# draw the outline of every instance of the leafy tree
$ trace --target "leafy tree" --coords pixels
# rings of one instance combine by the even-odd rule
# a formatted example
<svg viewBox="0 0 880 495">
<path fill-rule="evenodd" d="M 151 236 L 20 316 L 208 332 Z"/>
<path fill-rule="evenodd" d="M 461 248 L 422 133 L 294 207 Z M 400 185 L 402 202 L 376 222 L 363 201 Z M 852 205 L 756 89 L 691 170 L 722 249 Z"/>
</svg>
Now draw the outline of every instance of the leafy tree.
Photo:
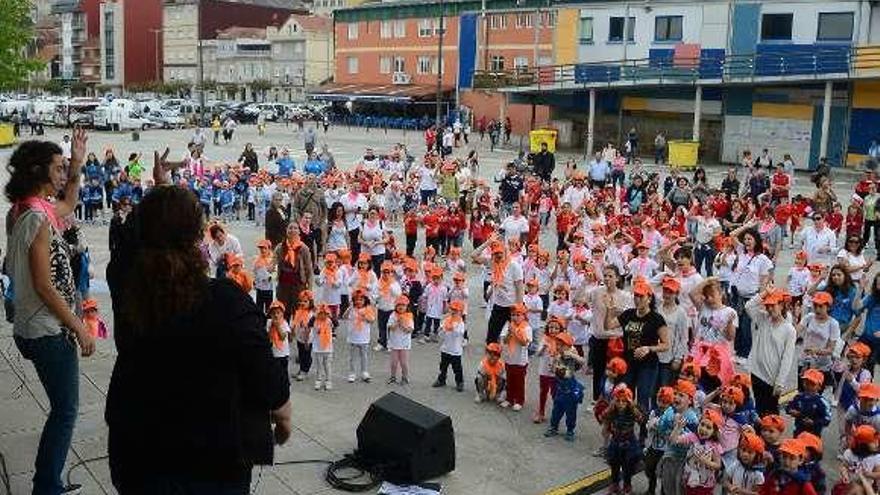
<svg viewBox="0 0 880 495">
<path fill-rule="evenodd" d="M 22 86 L 27 80 L 31 73 L 40 70 L 43 66 L 42 62 L 28 56 L 25 49 L 33 39 L 33 25 L 30 16 L 30 2 L 23 0 L 0 0 L 0 89 L 11 89 Z"/>
</svg>

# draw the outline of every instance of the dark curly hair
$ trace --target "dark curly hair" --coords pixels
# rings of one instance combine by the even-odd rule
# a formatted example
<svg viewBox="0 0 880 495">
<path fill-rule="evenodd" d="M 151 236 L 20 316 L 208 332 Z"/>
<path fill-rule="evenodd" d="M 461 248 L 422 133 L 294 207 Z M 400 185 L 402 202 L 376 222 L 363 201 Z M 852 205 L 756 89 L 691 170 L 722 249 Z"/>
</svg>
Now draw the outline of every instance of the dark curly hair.
<svg viewBox="0 0 880 495">
<path fill-rule="evenodd" d="M 157 327 L 178 316 L 195 310 L 205 297 L 209 280 L 207 274 L 208 266 L 199 246 L 203 233 L 203 214 L 197 198 L 191 191 L 175 186 L 161 186 L 152 189 L 143 199 L 138 207 L 136 219 L 137 240 L 140 247 L 134 259 L 130 275 L 124 288 L 125 293 L 123 310 L 135 333 L 141 333 Z"/>
<path fill-rule="evenodd" d="M 11 176 L 5 187 L 5 194 L 8 200 L 13 203 L 31 196 L 41 185 L 50 181 L 50 168 L 55 156 L 62 155 L 62 150 L 57 144 L 48 141 L 31 140 L 21 143 L 11 156 L 6 168 Z"/>
</svg>

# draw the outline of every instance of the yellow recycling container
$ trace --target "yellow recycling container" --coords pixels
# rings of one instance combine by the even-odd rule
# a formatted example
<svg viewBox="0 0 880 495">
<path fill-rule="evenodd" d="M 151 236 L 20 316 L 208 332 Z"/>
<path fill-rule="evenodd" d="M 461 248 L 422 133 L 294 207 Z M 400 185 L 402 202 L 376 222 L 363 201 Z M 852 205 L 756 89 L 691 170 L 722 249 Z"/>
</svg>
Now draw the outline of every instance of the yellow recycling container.
<svg viewBox="0 0 880 495">
<path fill-rule="evenodd" d="M 12 124 L 5 123 L 0 125 L 0 147 L 4 147 L 13 145 L 16 141 L 14 134 L 14 128 Z"/>
<path fill-rule="evenodd" d="M 681 169 L 692 169 L 696 168 L 698 160 L 699 141 L 673 140 L 668 142 L 668 162 L 670 166 Z"/>
<path fill-rule="evenodd" d="M 557 130 L 553 129 L 538 129 L 530 132 L 529 138 L 530 138 L 530 153 L 536 153 L 541 151 L 541 143 L 546 142 L 548 147 L 548 151 L 555 153 L 556 149 Z"/>
</svg>

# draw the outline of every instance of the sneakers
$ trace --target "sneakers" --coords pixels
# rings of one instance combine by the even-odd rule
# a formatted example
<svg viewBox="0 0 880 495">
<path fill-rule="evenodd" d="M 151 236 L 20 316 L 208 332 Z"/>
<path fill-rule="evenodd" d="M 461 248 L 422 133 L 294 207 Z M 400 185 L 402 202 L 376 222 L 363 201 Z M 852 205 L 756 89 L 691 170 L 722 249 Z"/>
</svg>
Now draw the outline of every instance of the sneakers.
<svg viewBox="0 0 880 495">
<path fill-rule="evenodd" d="M 440 380 L 436 380 L 432 385 L 433 388 L 436 388 L 445 387 L 445 382 L 441 382 Z"/>
<path fill-rule="evenodd" d="M 354 374 L 349 374 L 347 380 L 350 384 L 351 383 L 355 382 L 356 378 L 356 375 Z"/>
<path fill-rule="evenodd" d="M 328 391 L 333 389 L 332 383 L 330 381 L 326 381 L 324 385 L 324 390 L 326 390 Z"/>
<path fill-rule="evenodd" d="M 389 378 L 386 383 L 389 385 L 397 383 L 397 381 L 396 377 L 393 376 Z"/>
<path fill-rule="evenodd" d="M 408 385 L 409 383 L 409 381 L 407 377 L 402 377 L 400 381 L 400 384 L 403 385 Z"/>
<path fill-rule="evenodd" d="M 366 383 L 370 383 L 371 379 L 371 377 L 369 373 L 368 372 L 364 372 L 362 376 L 362 380 Z"/>
<path fill-rule="evenodd" d="M 482 403 L 483 399 L 482 398 L 479 394 L 476 394 L 474 401 L 476 403 Z"/>
<path fill-rule="evenodd" d="M 573 431 L 567 431 L 565 435 L 565 440 L 571 442 L 573 442 L 575 438 L 575 435 Z"/>
<path fill-rule="evenodd" d="M 558 430 L 554 428 L 550 427 L 544 434 L 545 437 L 554 437 L 558 435 Z"/>
<path fill-rule="evenodd" d="M 294 378 L 297 381 L 303 381 L 305 378 L 305 374 L 301 372 L 295 375 Z"/>
<path fill-rule="evenodd" d="M 457 383 L 456 386 L 456 391 L 459 392 L 463 392 L 464 390 L 464 384 L 462 383 Z"/>
<path fill-rule="evenodd" d="M 504 400 L 498 405 L 502 408 L 506 408 L 510 407 L 510 402 L 506 400 Z"/>
<path fill-rule="evenodd" d="M 314 385 L 314 390 L 321 390 L 323 383 L 320 381 L 316 381 Z"/>
<path fill-rule="evenodd" d="M 71 484 L 64 487 L 61 493 L 63 495 L 76 495 L 81 494 L 82 486 L 78 484 Z"/>
<path fill-rule="evenodd" d="M 512 409 L 513 411 L 518 412 L 522 409 L 522 405 L 520 404 L 513 404 Z"/>
<path fill-rule="evenodd" d="M 598 448 L 591 454 L 595 457 L 604 457 L 606 453 L 606 447 L 603 446 Z"/>
<path fill-rule="evenodd" d="M 384 346 L 381 345 L 381 344 L 377 344 L 373 347 L 373 351 L 377 351 L 376 352 L 384 350 Z"/>
<path fill-rule="evenodd" d="M 545 421 L 545 417 L 544 416 L 540 414 L 535 414 L 537 415 L 533 416 L 532 421 L 533 423 L 538 424 L 542 423 Z"/>
<path fill-rule="evenodd" d="M 419 341 L 421 344 L 425 344 L 429 341 L 427 336 L 423 336 Z"/>
<path fill-rule="evenodd" d="M 437 334 L 433 334 L 430 338 L 430 342 L 434 343 L 438 343 L 439 342 L 439 338 Z"/>
</svg>

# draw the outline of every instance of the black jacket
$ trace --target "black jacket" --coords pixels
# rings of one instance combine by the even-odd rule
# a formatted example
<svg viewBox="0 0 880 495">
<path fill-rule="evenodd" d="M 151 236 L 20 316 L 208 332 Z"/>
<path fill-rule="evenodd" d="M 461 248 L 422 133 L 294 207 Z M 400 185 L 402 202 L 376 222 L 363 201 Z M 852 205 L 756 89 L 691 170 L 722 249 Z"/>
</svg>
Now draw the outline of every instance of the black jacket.
<svg viewBox="0 0 880 495">
<path fill-rule="evenodd" d="M 248 479 L 253 465 L 273 463 L 273 440 L 269 412 L 284 404 L 290 396 L 290 386 L 286 372 L 272 356 L 263 316 L 249 296 L 228 280 L 211 280 L 201 305 L 191 314 L 173 316 L 168 323 L 144 336 L 133 336 L 124 317 L 116 310 L 114 324 L 118 354 L 109 385 L 105 416 L 109 428 L 108 449 L 112 481 L 121 493 L 130 493 L 145 480 L 165 476 L 194 480 L 217 481 L 240 481 Z M 120 306 L 135 251 L 133 229 L 128 229 L 121 238 L 123 243 L 112 255 L 107 276 L 115 308 Z"/>
</svg>

